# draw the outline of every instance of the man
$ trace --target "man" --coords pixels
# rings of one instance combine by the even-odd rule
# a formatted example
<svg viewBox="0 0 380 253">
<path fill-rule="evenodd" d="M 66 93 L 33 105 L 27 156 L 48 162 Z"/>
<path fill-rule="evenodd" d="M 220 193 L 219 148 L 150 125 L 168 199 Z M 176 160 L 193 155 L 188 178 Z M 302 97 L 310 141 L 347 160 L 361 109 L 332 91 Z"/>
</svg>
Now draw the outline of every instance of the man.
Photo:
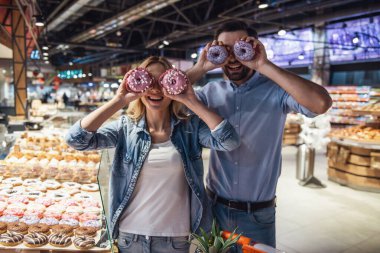
<svg viewBox="0 0 380 253">
<path fill-rule="evenodd" d="M 230 121 L 235 127 L 241 138 L 241 143 L 240 147 L 230 152 L 211 151 L 210 158 L 209 172 L 207 177 L 208 193 L 213 202 L 213 211 L 221 228 L 230 231 L 238 226 L 238 232 L 255 240 L 275 247 L 275 192 L 281 169 L 281 155 L 282 135 L 287 113 L 291 111 L 298 112 L 310 117 L 326 112 L 331 105 L 332 101 L 326 90 L 321 86 L 278 67 L 268 60 L 264 46 L 257 38 L 257 34 L 244 23 L 235 21 L 223 24 L 217 31 L 213 43 L 208 43 L 200 56 L 198 61 L 187 73 L 193 83 L 198 80 L 208 71 L 221 66 L 228 80 L 213 82 L 209 83 L 198 92 L 198 96 L 205 104 Z M 250 61 L 238 61 L 233 54 L 233 46 L 235 42 L 241 39 L 251 43 L 255 49 L 255 58 Z M 231 56 L 221 65 L 214 65 L 205 58 L 210 46 L 217 44 L 227 46 Z"/>
</svg>

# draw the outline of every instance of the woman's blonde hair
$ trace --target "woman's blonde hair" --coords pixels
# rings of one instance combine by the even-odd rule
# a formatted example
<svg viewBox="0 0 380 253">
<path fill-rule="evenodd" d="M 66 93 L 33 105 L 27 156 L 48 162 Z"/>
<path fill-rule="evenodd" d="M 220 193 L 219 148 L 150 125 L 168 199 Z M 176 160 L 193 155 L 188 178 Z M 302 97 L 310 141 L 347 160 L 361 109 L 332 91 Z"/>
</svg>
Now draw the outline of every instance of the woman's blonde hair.
<svg viewBox="0 0 380 253">
<path fill-rule="evenodd" d="M 129 117 L 137 122 L 138 121 L 144 116 L 146 109 L 144 104 L 142 102 L 140 97 L 129 104 L 127 111 L 127 114 Z M 165 69 L 165 70 L 170 69 L 172 68 L 172 64 L 165 58 L 163 57 L 151 56 L 147 58 L 138 66 L 142 68 L 147 68 L 149 65 L 158 63 L 162 65 Z M 189 116 L 187 115 L 185 106 L 181 103 L 177 101 L 173 100 L 170 105 L 169 107 L 170 113 L 174 114 L 178 119 L 185 119 Z"/>
</svg>

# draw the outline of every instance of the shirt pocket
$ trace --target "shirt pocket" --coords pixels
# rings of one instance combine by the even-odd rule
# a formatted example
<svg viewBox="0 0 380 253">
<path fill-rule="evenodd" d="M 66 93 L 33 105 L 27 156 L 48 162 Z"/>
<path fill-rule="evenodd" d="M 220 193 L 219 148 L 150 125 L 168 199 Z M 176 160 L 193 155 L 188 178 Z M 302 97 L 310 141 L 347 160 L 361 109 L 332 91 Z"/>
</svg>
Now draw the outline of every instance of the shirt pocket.
<svg viewBox="0 0 380 253">
<path fill-rule="evenodd" d="M 131 166 L 133 163 L 131 154 L 124 152 L 119 152 L 116 156 L 115 161 L 113 166 L 115 174 L 119 176 L 127 176 L 129 169 L 130 171 Z"/>
</svg>

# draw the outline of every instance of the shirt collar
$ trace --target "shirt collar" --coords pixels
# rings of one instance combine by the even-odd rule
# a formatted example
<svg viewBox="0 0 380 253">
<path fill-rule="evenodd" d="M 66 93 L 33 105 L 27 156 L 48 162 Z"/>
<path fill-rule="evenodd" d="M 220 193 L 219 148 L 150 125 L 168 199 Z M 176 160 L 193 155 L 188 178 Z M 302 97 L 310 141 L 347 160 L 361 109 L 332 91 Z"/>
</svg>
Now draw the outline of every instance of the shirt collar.
<svg viewBox="0 0 380 253">
<path fill-rule="evenodd" d="M 259 78 L 260 77 L 260 73 L 258 71 L 254 71 L 256 72 L 244 83 L 240 85 L 237 85 L 231 81 L 230 82 L 230 83 L 234 90 L 238 90 L 243 92 L 246 91 L 247 91 L 253 88 L 256 82 Z"/>
</svg>

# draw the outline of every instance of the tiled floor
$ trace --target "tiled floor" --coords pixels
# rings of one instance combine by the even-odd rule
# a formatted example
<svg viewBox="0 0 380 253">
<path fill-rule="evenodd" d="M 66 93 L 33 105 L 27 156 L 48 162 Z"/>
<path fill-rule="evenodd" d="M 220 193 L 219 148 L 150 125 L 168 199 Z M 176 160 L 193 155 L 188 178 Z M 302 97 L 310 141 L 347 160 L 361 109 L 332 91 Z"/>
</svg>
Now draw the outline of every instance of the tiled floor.
<svg viewBox="0 0 380 253">
<path fill-rule="evenodd" d="M 300 186 L 295 176 L 296 172 L 296 147 L 285 147 L 283 151 L 283 163 L 282 174 L 279 180 L 277 191 L 278 200 L 277 209 L 277 247 L 284 250 L 288 253 L 323 253 L 327 252 L 336 253 L 359 253 L 380 253 L 380 194 L 360 191 L 345 187 L 327 180 L 326 159 L 325 154 L 317 154 L 315 166 L 315 176 L 325 184 L 326 188 L 318 189 Z"/>
</svg>

